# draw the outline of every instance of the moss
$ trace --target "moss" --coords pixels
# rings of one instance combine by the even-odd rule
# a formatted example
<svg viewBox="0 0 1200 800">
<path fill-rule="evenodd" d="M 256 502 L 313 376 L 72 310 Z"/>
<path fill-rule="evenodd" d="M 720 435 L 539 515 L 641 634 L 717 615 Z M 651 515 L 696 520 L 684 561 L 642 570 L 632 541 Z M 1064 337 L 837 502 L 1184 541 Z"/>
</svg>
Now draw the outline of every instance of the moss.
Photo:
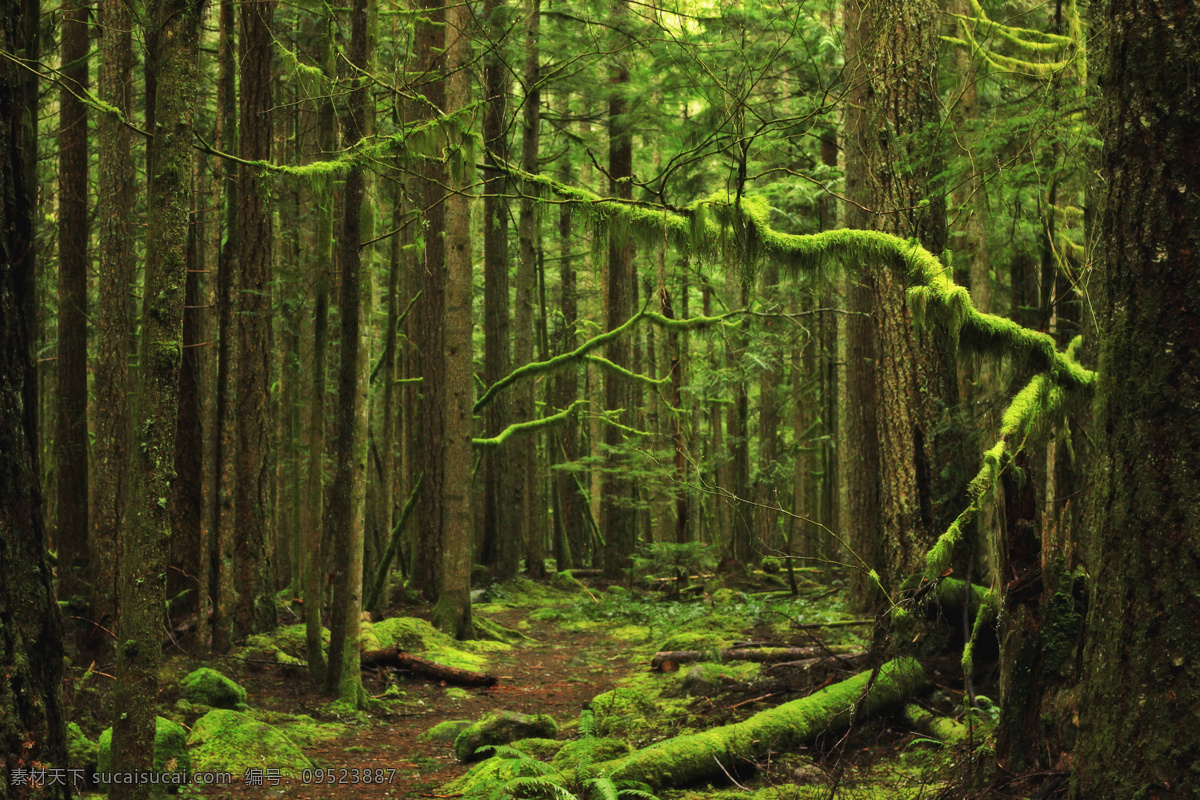
<svg viewBox="0 0 1200 800">
<path fill-rule="evenodd" d="M 659 648 L 660 651 L 681 651 L 692 650 L 704 652 L 716 651 L 726 646 L 730 640 L 720 634 L 703 632 L 688 631 L 675 634 L 663 641 Z"/>
<path fill-rule="evenodd" d="M 969 738 L 970 732 L 967 726 L 950 718 L 937 716 L 929 711 L 914 704 L 907 704 L 904 710 L 905 720 L 917 731 L 930 736 L 948 744 L 957 744 Z"/>
<path fill-rule="evenodd" d="M 394 646 L 448 666 L 476 671 L 484 669 L 487 664 L 486 653 L 509 651 L 512 646 L 504 642 L 480 640 L 460 642 L 435 628 L 427 621 L 410 617 L 394 617 L 369 626 L 364 623 L 364 630 L 368 629 L 371 640 L 381 648 Z"/>
<path fill-rule="evenodd" d="M 589 706 L 595 717 L 596 731 L 601 735 L 630 735 L 648 727 L 648 719 L 656 714 L 658 707 L 652 694 L 635 688 L 627 687 L 620 687 L 593 697 Z"/>
<path fill-rule="evenodd" d="M 496 756 L 475 764 L 463 775 L 445 784 L 442 788 L 442 794 L 449 796 L 461 796 L 465 798 L 481 798 L 492 797 L 498 786 L 521 775 L 522 761 L 513 757 Z"/>
<path fill-rule="evenodd" d="M 284 774 L 294 775 L 313 765 L 291 739 L 280 730 L 268 724 L 257 721 L 247 714 L 229 710 L 214 710 L 197 721 L 188 738 L 195 770 L 231 772 L 236 778 L 249 769 L 279 768 Z"/>
<path fill-rule="evenodd" d="M 473 722 L 469 720 L 449 720 L 436 724 L 431 728 L 419 735 L 418 740 L 450 743 L 454 741 L 458 734 L 471 726 Z"/>
<path fill-rule="evenodd" d="M 560 571 L 552 575 L 550 579 L 550 585 L 554 588 L 560 591 L 574 594 L 584 592 L 585 588 L 584 584 L 577 579 L 568 571 Z"/>
<path fill-rule="evenodd" d="M 527 715 L 509 711 L 493 711 L 458 734 L 454 743 L 456 757 L 466 764 L 488 755 L 476 753 L 480 748 L 497 745 L 505 745 L 521 739 L 538 738 L 553 738 L 557 735 L 558 727 L 554 719 L 548 715 Z"/>
<path fill-rule="evenodd" d="M 863 713 L 871 713 L 898 704 L 927 685 L 928 681 L 919 663 L 912 659 L 896 659 L 882 666 L 876 676 L 866 672 L 802 698 L 762 712 L 743 722 L 676 737 L 651 746 L 600 767 L 601 773 L 616 779 L 642 781 L 656 788 L 690 783 L 719 771 L 718 758 L 729 766 L 762 758 L 767 752 L 793 749 L 825 731 L 834 731 L 848 727 L 861 700 Z"/>
<path fill-rule="evenodd" d="M 88 739 L 78 724 L 71 721 L 67 727 L 67 733 L 69 765 L 75 768 L 83 768 L 97 763 L 99 750 L 98 744 Z"/>
<path fill-rule="evenodd" d="M 245 705 L 247 698 L 246 690 L 234 681 L 214 669 L 203 667 L 190 673 L 182 682 L 181 688 L 183 697 L 193 703 L 201 704 L 216 708 L 232 709 Z"/>
<path fill-rule="evenodd" d="M 345 734 L 348 730 L 347 726 L 339 723 L 319 722 L 312 717 L 304 714 L 298 715 L 282 712 L 260 709 L 250 709 L 247 713 L 257 721 L 270 725 L 278 729 L 299 746 L 304 747 L 335 739 Z"/>
<path fill-rule="evenodd" d="M 161 774 L 172 774 L 187 773 L 191 771 L 194 763 L 187 747 L 188 735 L 184 728 L 171 720 L 157 716 L 155 732 L 153 770 Z M 111 751 L 113 728 L 108 728 L 99 737 L 96 757 L 97 771 L 101 773 L 112 772 L 114 767 Z"/>
<path fill-rule="evenodd" d="M 565 742 L 551 761 L 552 765 L 561 769 L 575 768 L 584 763 L 599 763 L 615 759 L 631 753 L 633 749 L 625 740 L 613 737 L 586 737 Z"/>
</svg>

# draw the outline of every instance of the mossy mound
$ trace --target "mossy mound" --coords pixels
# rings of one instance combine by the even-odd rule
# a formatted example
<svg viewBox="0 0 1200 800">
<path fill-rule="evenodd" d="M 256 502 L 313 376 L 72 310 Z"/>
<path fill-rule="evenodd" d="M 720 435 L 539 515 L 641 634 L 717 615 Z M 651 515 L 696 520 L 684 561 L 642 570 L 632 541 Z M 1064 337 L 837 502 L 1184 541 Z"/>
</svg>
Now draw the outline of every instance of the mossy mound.
<svg viewBox="0 0 1200 800">
<path fill-rule="evenodd" d="M 561 604 L 573 601 L 579 589 L 563 590 L 551 584 L 540 583 L 527 578 L 519 577 L 502 583 L 495 587 L 494 593 L 497 600 L 520 607 Z"/>
<path fill-rule="evenodd" d="M 555 739 L 534 737 L 514 741 L 508 746 L 541 761 L 550 761 L 563 748 L 566 743 Z"/>
<path fill-rule="evenodd" d="M 305 623 L 287 626 L 283 626 L 266 633 L 250 635 L 247 640 L 246 649 L 272 654 L 277 662 L 283 664 L 301 664 L 306 657 L 307 634 Z M 322 641 L 326 646 L 329 642 L 329 630 L 322 627 Z"/>
<path fill-rule="evenodd" d="M 511 645 L 521 641 L 531 641 L 532 637 L 520 632 L 506 627 L 481 615 L 474 615 L 473 624 L 477 636 L 485 640 L 500 642 Z"/>
<path fill-rule="evenodd" d="M 550 578 L 550 586 L 560 591 L 573 594 L 585 591 L 585 586 L 568 571 L 563 571 L 553 574 Z"/>
<path fill-rule="evenodd" d="M 164 777 L 161 788 L 172 787 L 180 781 L 165 776 L 177 776 L 192 772 L 192 762 L 187 746 L 188 734 L 183 727 L 172 721 L 163 717 L 157 717 L 156 722 L 153 771 Z M 111 752 L 113 729 L 108 727 L 99 737 L 96 760 L 98 773 L 113 772 L 113 761 Z M 101 782 L 101 791 L 107 791 L 107 786 Z"/>
<path fill-rule="evenodd" d="M 494 795 L 501 785 L 523 774 L 523 767 L 528 768 L 521 759 L 499 756 L 487 759 L 474 765 L 463 775 L 443 785 L 441 793 L 447 796 L 460 796 L 469 800 L 504 795 Z"/>
<path fill-rule="evenodd" d="M 447 666 L 476 671 L 483 670 L 488 662 L 485 653 L 511 650 L 511 645 L 504 642 L 479 640 L 460 642 L 435 628 L 427 621 L 411 617 L 394 617 L 372 624 L 363 622 L 363 641 L 366 649 L 378 649 L 394 646 Z"/>
<path fill-rule="evenodd" d="M 454 741 L 460 733 L 468 728 L 474 723 L 470 720 L 448 720 L 437 724 L 419 735 L 418 740 L 450 743 Z"/>
<path fill-rule="evenodd" d="M 187 740 L 196 770 L 228 772 L 238 779 L 249 769 L 276 768 L 286 775 L 296 775 L 313 765 L 291 739 L 276 727 L 256 720 L 246 713 L 229 710 L 214 710 L 198 720 Z"/>
<path fill-rule="evenodd" d="M 462 763 L 469 763 L 489 756 L 491 752 L 477 753 L 480 748 L 491 745 L 503 745 L 523 739 L 538 738 L 552 739 L 557 736 L 558 726 L 550 715 L 532 716 L 510 711 L 494 711 L 464 730 L 456 737 L 454 747 L 456 756 Z"/>
<path fill-rule="evenodd" d="M 78 724 L 72 722 L 67 725 L 68 737 L 68 749 L 69 765 L 74 768 L 84 768 L 97 763 L 99 749 L 98 744 L 88 739 Z"/>
<path fill-rule="evenodd" d="M 182 697 L 192 703 L 223 709 L 235 709 L 246 704 L 247 692 L 242 686 L 214 669 L 203 667 L 195 670 L 185 677 L 181 684 Z"/>
<path fill-rule="evenodd" d="M 598 695 L 591 701 L 590 706 L 595 718 L 597 732 L 602 735 L 617 735 L 622 736 L 646 727 L 648 717 L 653 716 L 659 708 L 649 693 L 633 688 L 619 687 L 610 691 Z"/>
<path fill-rule="evenodd" d="M 257 721 L 274 727 L 286 735 L 292 742 L 301 747 L 308 747 L 319 743 L 335 739 L 347 732 L 347 726 L 342 724 L 318 722 L 311 716 L 304 714 L 299 715 L 282 712 L 258 709 L 250 709 L 247 713 Z"/>
<path fill-rule="evenodd" d="M 730 640 L 720 633 L 699 631 L 686 631 L 674 634 L 662 642 L 659 647 L 658 651 L 697 651 L 704 652 L 717 651 L 726 646 Z"/>
<path fill-rule="evenodd" d="M 681 682 L 683 690 L 690 696 L 708 695 L 723 686 L 731 685 L 738 682 L 740 678 L 738 672 L 725 665 L 710 663 L 701 663 L 688 669 Z"/>
<path fill-rule="evenodd" d="M 560 769 L 578 769 L 581 764 L 594 764 L 615 759 L 632 752 L 633 748 L 624 740 L 611 737 L 587 737 L 566 742 L 551 760 L 552 765 Z"/>
</svg>

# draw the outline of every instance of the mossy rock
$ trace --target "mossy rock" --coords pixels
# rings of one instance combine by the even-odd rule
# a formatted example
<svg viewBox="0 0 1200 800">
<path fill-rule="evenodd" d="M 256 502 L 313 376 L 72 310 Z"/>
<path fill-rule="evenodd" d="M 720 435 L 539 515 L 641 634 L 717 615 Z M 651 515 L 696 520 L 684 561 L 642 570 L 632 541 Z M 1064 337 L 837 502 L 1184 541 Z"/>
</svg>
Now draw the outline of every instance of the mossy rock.
<svg viewBox="0 0 1200 800">
<path fill-rule="evenodd" d="M 475 723 L 469 720 L 448 720 L 437 724 L 419 735 L 418 740 L 450 743 L 454 741 L 460 733 Z"/>
<path fill-rule="evenodd" d="M 463 763 L 467 763 L 488 757 L 490 753 L 476 753 L 479 748 L 490 745 L 504 745 L 521 739 L 538 738 L 555 738 L 559 727 L 550 715 L 539 715 L 533 716 L 510 711 L 496 711 L 490 713 L 480 720 L 464 730 L 456 737 L 454 747 L 457 758 Z"/>
<path fill-rule="evenodd" d="M 435 628 L 428 621 L 411 617 L 392 617 L 369 626 L 373 649 L 394 646 L 447 666 L 476 671 L 483 670 L 488 662 L 483 653 L 511 650 L 511 645 L 497 641 L 477 641 L 459 642 Z"/>
<path fill-rule="evenodd" d="M 626 596 L 630 594 L 630 592 L 628 588 L 622 585 L 614 584 L 607 587 L 605 591 L 607 595 L 616 596 Z"/>
<path fill-rule="evenodd" d="M 551 764 L 560 769 L 576 769 L 584 763 L 596 764 L 618 758 L 634 751 L 629 743 L 621 739 L 610 737 L 586 737 L 566 742 L 552 759 Z"/>
<path fill-rule="evenodd" d="M 69 765 L 74 768 L 84 768 L 97 763 L 99 749 L 98 744 L 88 739 L 78 724 L 73 722 L 67 725 L 68 737 L 68 747 Z"/>
<path fill-rule="evenodd" d="M 287 775 L 296 775 L 313 765 L 291 739 L 276 727 L 256 720 L 247 714 L 237 711 L 218 709 L 210 712 L 198 720 L 187 740 L 190 747 L 196 771 L 230 772 L 238 779 L 249 769 L 277 768 Z"/>
<path fill-rule="evenodd" d="M 549 761 L 563 748 L 566 743 L 556 739 L 535 737 L 514 741 L 508 746 L 541 761 Z"/>
<path fill-rule="evenodd" d="M 585 590 L 584 584 L 577 579 L 568 571 L 562 571 L 553 574 L 550 578 L 550 585 L 557 590 L 574 594 L 582 592 Z"/>
<path fill-rule="evenodd" d="M 482 639 L 510 644 L 514 644 L 521 641 L 531 641 L 532 637 L 499 624 L 480 615 L 475 615 L 473 621 L 476 635 Z"/>
<path fill-rule="evenodd" d="M 764 557 L 761 564 L 761 568 L 762 572 L 771 575 L 775 575 L 781 572 L 783 567 L 781 559 L 774 557 Z"/>
<path fill-rule="evenodd" d="M 325 723 L 316 721 L 313 717 L 303 714 L 298 715 L 289 713 L 264 709 L 249 709 L 247 713 L 257 721 L 272 726 L 280 731 L 298 746 L 305 747 L 338 738 L 346 732 L 348 726 L 338 723 Z"/>
<path fill-rule="evenodd" d="M 164 776 L 186 774 L 192 772 L 192 763 L 187 746 L 188 733 L 182 726 L 163 717 L 156 717 L 156 723 L 153 770 L 164 777 L 163 783 L 159 785 L 157 793 L 176 789 L 175 782 Z M 113 772 L 111 748 L 112 744 L 113 728 L 108 728 L 101 735 L 98 741 L 96 763 L 98 773 Z M 101 791 L 107 791 L 107 786 L 101 783 Z"/>
<path fill-rule="evenodd" d="M 185 677 L 181 685 L 183 698 L 194 704 L 200 704 L 220 709 L 235 709 L 246 704 L 247 692 L 242 686 L 214 669 L 203 667 L 195 670 Z"/>
</svg>

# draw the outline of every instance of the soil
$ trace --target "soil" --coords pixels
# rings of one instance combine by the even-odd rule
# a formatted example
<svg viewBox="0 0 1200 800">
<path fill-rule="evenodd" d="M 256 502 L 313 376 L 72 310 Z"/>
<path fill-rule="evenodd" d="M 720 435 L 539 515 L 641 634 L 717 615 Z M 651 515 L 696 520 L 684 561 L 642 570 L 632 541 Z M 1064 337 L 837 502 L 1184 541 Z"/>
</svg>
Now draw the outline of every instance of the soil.
<svg viewBox="0 0 1200 800">
<path fill-rule="evenodd" d="M 632 663 L 622 643 L 601 633 L 564 631 L 550 623 L 533 622 L 523 632 L 533 639 L 516 643 L 512 651 L 494 654 L 487 671 L 501 678 L 496 687 L 464 689 L 449 697 L 445 684 L 419 679 L 364 673 L 364 686 L 369 695 L 382 695 L 389 680 L 396 682 L 409 702 L 404 713 L 376 716 L 376 726 L 352 728 L 346 735 L 304 750 L 333 782 L 305 783 L 297 776 L 274 785 L 248 786 L 239 778 L 230 786 L 203 789 L 203 797 L 249 800 L 284 797 L 317 800 L 443 797 L 437 787 L 467 771 L 453 754 L 452 743 L 421 741 L 418 736 L 444 720 L 476 720 L 489 711 L 504 709 L 532 714 L 550 714 L 561 723 L 577 718 L 582 707 L 596 695 L 611 689 L 625 676 L 646 666 Z M 317 710 L 328 699 L 310 689 L 304 679 L 269 666 L 244 678 L 251 706 L 321 717 Z M 490 616 L 502 625 L 513 627 L 527 618 L 527 609 Z M 384 777 L 382 783 L 361 781 L 367 770 Z"/>
</svg>

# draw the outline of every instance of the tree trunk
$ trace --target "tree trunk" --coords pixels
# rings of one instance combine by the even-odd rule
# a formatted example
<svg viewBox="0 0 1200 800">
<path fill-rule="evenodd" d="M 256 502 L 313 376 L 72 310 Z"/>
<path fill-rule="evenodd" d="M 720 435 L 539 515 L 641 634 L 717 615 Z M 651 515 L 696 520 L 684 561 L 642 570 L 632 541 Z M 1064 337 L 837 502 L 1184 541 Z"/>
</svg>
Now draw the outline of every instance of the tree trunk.
<svg viewBox="0 0 1200 800">
<path fill-rule="evenodd" d="M 369 333 L 371 329 L 372 273 L 361 257 L 361 224 L 364 189 L 363 167 L 356 163 L 349 168 L 343 189 L 343 214 L 338 238 L 340 337 L 337 408 L 334 447 L 335 470 L 325 522 L 325 535 L 334 555 L 329 656 L 325 681 L 326 692 L 362 709 L 366 700 L 358 667 L 363 585 L 363 561 L 368 425 Z M 342 146 L 348 150 L 357 145 L 365 134 L 368 92 L 359 71 L 368 67 L 370 42 L 367 33 L 370 0 L 355 0 L 351 13 L 351 36 L 348 54 L 351 89 L 342 126 Z"/>
<path fill-rule="evenodd" d="M 147 71 L 155 86 L 154 129 L 157 133 L 148 192 L 147 256 L 139 369 L 141 380 L 132 430 L 137 431 L 130 474 L 129 504 L 122 553 L 118 657 L 114 691 L 113 770 L 124 772 L 150 770 L 153 764 L 165 581 L 171 524 L 170 491 L 174 447 L 178 418 L 182 328 L 193 181 L 192 128 L 196 102 L 201 4 L 190 0 L 159 0 L 149 10 Z M 123 800 L 149 797 L 150 784 L 113 785 L 110 796 Z"/>
<path fill-rule="evenodd" d="M 226 652 L 232 644 L 235 596 L 232 571 L 234 451 L 235 434 L 232 383 L 236 374 L 234 338 L 235 322 L 235 292 L 237 284 L 236 256 L 238 249 L 238 165 L 228 158 L 222 164 L 225 240 L 219 252 L 216 300 L 218 307 L 217 366 L 213 456 L 209 592 L 212 602 L 212 649 L 218 653 Z M 217 120 L 218 142 L 223 152 L 233 152 L 237 147 L 237 123 L 235 14 L 233 0 L 220 0 L 220 30 L 218 48 L 218 111 Z"/>
<path fill-rule="evenodd" d="M 444 166 L 431 158 L 421 168 L 423 180 L 419 205 L 425 210 L 424 245 L 424 263 L 420 271 L 421 295 L 415 308 L 414 339 L 416 370 L 421 378 L 415 419 L 416 439 L 416 473 L 424 475 L 416 526 L 411 583 L 427 600 L 436 601 L 441 579 L 443 515 L 444 454 L 443 406 L 447 402 L 444 359 L 445 267 L 445 187 L 448 175 Z M 423 18 L 416 22 L 416 70 L 418 74 L 440 75 L 442 70 L 446 38 L 445 23 L 446 13 L 443 0 L 422 0 Z M 434 78 L 423 89 L 431 108 L 444 109 L 446 94 L 444 78 Z"/>
<path fill-rule="evenodd" d="M 491 386 L 512 370 L 509 285 L 508 202 L 506 196 L 510 184 L 498 169 L 486 173 L 483 226 L 484 248 L 484 383 Z M 509 448 L 492 448 L 483 454 L 484 506 L 483 531 L 479 561 L 493 570 L 496 577 L 503 579 L 517 577 L 520 557 L 520 518 L 514 472 L 508 467 L 513 458 Z M 509 149 L 506 127 L 509 86 L 508 70 L 498 49 L 490 49 L 484 57 L 484 123 L 485 163 L 494 166 L 508 159 Z M 510 393 L 502 391 L 485 411 L 485 434 L 497 436 L 512 420 Z M 499 35 L 506 30 L 508 21 L 507 7 L 502 0 L 485 0 L 484 21 L 492 35 Z"/>
<path fill-rule="evenodd" d="M 1107 88 L 1101 238 L 1105 278 L 1101 298 L 1101 349 L 1094 429 L 1098 451 L 1090 568 L 1092 591 L 1072 795 L 1079 798 L 1194 797 L 1200 790 L 1195 764 L 1200 756 L 1200 731 L 1193 712 L 1200 704 L 1200 644 L 1194 624 L 1200 617 L 1200 506 L 1200 418 L 1195 409 L 1200 392 L 1200 282 L 1197 259 L 1200 252 L 1200 161 L 1200 114 L 1194 90 L 1200 82 L 1200 6 L 1152 2 L 1136 4 L 1115 0 L 1110 7 Z"/>
<path fill-rule="evenodd" d="M 271 565 L 273 448 L 269 415 L 273 359 L 271 314 L 272 230 L 268 189 L 257 167 L 242 163 L 238 176 L 238 251 L 241 281 L 238 304 L 237 406 L 236 425 L 237 452 L 234 497 L 235 533 L 235 569 L 238 597 L 234 628 L 240 637 L 272 628 L 276 619 Z M 246 161 L 270 160 L 273 135 L 273 38 L 271 29 L 275 6 L 274 0 L 251 0 L 241 5 L 240 90 L 240 157 Z"/>
<path fill-rule="evenodd" d="M 36 154 L 28 152 L 24 127 L 37 118 L 28 114 L 30 98 L 23 95 L 30 87 L 21 69 L 9 58 L 0 60 L 0 148 L 7 156 L 0 161 L 0 360 L 0 453 L 0 547 L 6 565 L 0 575 L 0 670 L 6 677 L 0 684 L 0 761 L 6 770 L 3 797 L 18 800 L 37 797 L 65 800 L 71 796 L 67 784 L 47 785 L 42 793 L 9 783 L 15 769 L 68 768 L 66 714 L 62 699 L 63 661 L 63 622 L 56 603 L 43 518 L 37 446 L 37 397 L 30 326 L 33 308 L 33 215 L 35 203 L 25 161 Z M 19 0 L 0 0 L 0 49 L 7 53 L 21 52 L 22 8 Z"/>
<path fill-rule="evenodd" d="M 73 615 L 86 618 L 90 602 L 88 514 L 87 325 L 88 279 L 88 112 L 83 98 L 88 90 L 89 10 L 85 0 L 72 0 L 63 6 L 59 135 L 58 289 L 57 302 L 58 326 L 55 448 L 55 541 L 58 552 L 59 596 L 68 602 Z M 86 633 L 77 623 L 68 626 L 77 647 Z"/>
<path fill-rule="evenodd" d="M 114 628 L 117 608 L 118 556 L 117 545 L 127 502 L 128 463 L 130 456 L 129 388 L 129 333 L 133 326 L 133 310 L 130 300 L 134 275 L 134 232 L 127 211 L 136 205 L 135 169 L 132 151 L 132 131 L 107 114 L 97 119 L 99 134 L 99 196 L 110 200 L 100 207 L 100 277 L 97 334 L 99 353 L 96 370 L 96 442 L 95 499 L 91 540 L 93 559 L 93 620 L 109 632 Z M 99 88 L 100 99 L 118 109 L 128 118 L 132 110 L 132 16 L 124 0 L 105 0 L 99 6 L 99 20 L 102 31 Z M 91 650 L 104 660 L 112 651 L 111 635 L 98 627 L 91 635 L 97 638 Z"/>
<path fill-rule="evenodd" d="M 633 508 L 637 487 L 618 452 L 625 445 L 623 432 L 614 425 L 605 425 L 603 436 L 607 451 L 604 457 L 605 470 L 602 476 L 599 526 L 605 539 L 604 568 L 606 577 L 615 578 L 627 567 L 636 543 L 636 514 Z M 609 78 L 612 93 L 609 103 L 609 194 L 624 199 L 632 199 L 632 131 L 627 117 L 630 74 L 627 64 L 620 57 Z M 615 231 L 609 234 L 606 286 L 605 329 L 612 330 L 625 323 L 635 312 L 637 286 L 633 263 L 634 246 L 623 234 Z M 605 410 L 620 411 L 619 420 L 622 425 L 634 426 L 633 392 L 628 380 L 612 371 L 604 371 Z M 632 363 L 631 348 L 624 336 L 607 345 L 606 357 L 619 366 L 629 369 Z M 618 30 L 629 13 L 627 0 L 616 0 L 611 22 Z"/>
<path fill-rule="evenodd" d="M 441 488 L 442 524 L 442 557 L 438 579 L 438 599 L 433 612 L 433 623 L 441 630 L 460 639 L 474 638 L 471 610 L 472 523 L 473 419 L 472 410 L 474 399 L 472 321 L 473 287 L 470 226 L 474 157 L 465 135 L 449 158 L 462 160 L 451 170 L 453 193 L 446 200 L 445 288 L 443 322 L 445 333 L 444 365 L 445 391 L 442 411 L 444 478 Z M 471 9 L 462 3 L 449 10 L 446 32 L 448 82 L 446 102 L 448 114 L 467 108 L 471 101 L 469 63 L 472 56 L 468 32 L 471 26 Z"/>
</svg>

